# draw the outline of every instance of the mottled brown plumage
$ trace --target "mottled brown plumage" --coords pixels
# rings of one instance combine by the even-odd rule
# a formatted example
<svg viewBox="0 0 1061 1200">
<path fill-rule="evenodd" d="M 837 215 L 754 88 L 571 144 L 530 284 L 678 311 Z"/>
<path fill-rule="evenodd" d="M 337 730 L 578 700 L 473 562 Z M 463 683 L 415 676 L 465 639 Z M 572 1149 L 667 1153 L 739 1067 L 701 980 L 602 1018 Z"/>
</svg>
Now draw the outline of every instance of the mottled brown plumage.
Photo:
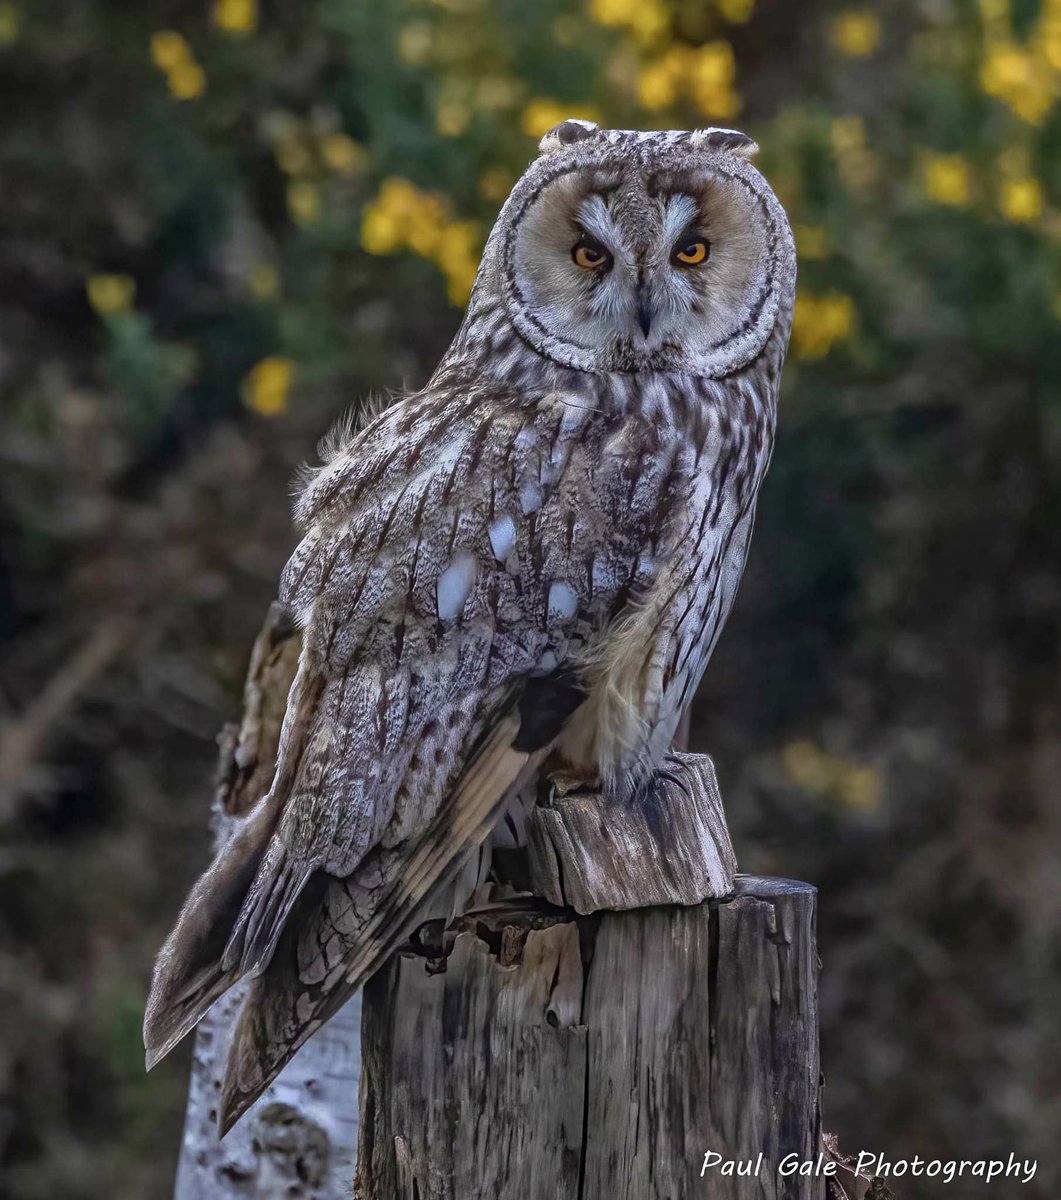
<svg viewBox="0 0 1061 1200">
<path fill-rule="evenodd" d="M 777 389 L 791 321 L 795 261 L 788 224 L 769 188 L 748 161 L 755 146 L 734 131 L 639 134 L 568 122 L 543 139 L 542 154 L 517 184 L 491 235 L 466 320 L 431 382 L 333 444 L 325 464 L 306 481 L 295 510 L 304 535 L 284 573 L 280 596 L 306 631 L 271 788 L 196 887 L 159 959 L 144 1031 L 150 1062 L 169 1051 L 224 989 L 246 973 L 256 977 L 234 1038 L 221 1126 L 243 1112 L 295 1050 L 448 894 L 447 888 L 546 758 L 619 794 L 645 778 L 668 745 L 725 621 L 742 573 L 759 488 L 772 446 Z M 693 270 L 675 255 L 698 240 L 709 250 Z M 573 256 L 583 242 L 603 252 Z"/>
</svg>

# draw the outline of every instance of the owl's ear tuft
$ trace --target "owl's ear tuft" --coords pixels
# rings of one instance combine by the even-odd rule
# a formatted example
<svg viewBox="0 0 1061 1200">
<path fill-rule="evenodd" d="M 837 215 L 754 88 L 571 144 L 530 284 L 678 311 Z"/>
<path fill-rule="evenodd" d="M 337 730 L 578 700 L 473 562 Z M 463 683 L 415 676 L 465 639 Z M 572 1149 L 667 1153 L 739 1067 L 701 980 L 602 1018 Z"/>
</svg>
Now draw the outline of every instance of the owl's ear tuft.
<svg viewBox="0 0 1061 1200">
<path fill-rule="evenodd" d="M 697 131 L 692 135 L 693 142 L 706 150 L 731 153 L 747 159 L 755 157 L 759 150 L 758 144 L 751 138 L 737 130 L 718 128 L 711 128 Z"/>
<path fill-rule="evenodd" d="M 539 143 L 539 151 L 543 154 L 552 153 L 564 147 L 586 139 L 598 132 L 599 126 L 592 121 L 575 118 L 571 118 L 557 125 L 546 133 Z"/>
</svg>

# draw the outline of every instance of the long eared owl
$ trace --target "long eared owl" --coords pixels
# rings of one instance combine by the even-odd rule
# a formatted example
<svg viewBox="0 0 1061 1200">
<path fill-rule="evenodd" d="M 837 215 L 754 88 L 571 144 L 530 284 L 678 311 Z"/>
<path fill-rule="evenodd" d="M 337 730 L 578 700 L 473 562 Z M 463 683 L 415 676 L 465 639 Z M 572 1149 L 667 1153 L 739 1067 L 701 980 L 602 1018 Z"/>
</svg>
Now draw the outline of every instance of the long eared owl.
<svg viewBox="0 0 1061 1200">
<path fill-rule="evenodd" d="M 302 1043 L 401 943 L 494 827 L 515 795 L 552 767 L 596 784 L 618 801 L 645 780 L 668 747 L 729 613 L 744 567 L 758 494 L 772 448 L 778 387 L 792 320 L 796 257 L 785 211 L 751 161 L 757 147 L 732 130 L 640 133 L 569 120 L 551 131 L 509 197 L 488 240 L 466 318 L 429 382 L 339 441 L 305 483 L 295 507 L 303 537 L 282 575 L 281 598 L 305 631 L 300 665 L 290 693 L 272 785 L 195 886 L 158 961 L 145 1026 L 149 1065 L 169 1051 L 238 978 L 254 977 L 233 1040 L 222 1104 L 222 1129 L 243 1112 Z"/>
</svg>

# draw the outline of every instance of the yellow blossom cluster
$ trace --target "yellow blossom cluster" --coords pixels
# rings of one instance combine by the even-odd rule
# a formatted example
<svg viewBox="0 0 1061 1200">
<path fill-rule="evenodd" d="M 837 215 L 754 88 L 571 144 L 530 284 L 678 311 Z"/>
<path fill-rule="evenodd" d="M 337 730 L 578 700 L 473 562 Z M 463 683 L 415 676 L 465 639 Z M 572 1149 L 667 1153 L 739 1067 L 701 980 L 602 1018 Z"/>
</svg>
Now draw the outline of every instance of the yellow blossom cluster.
<svg viewBox="0 0 1061 1200">
<path fill-rule="evenodd" d="M 1000 204 L 1003 215 L 1009 220 L 1015 223 L 1026 223 L 1034 221 L 1042 215 L 1044 201 L 1042 187 L 1037 179 L 1029 177 L 1003 180 Z"/>
<path fill-rule="evenodd" d="M 923 157 L 921 167 L 922 184 L 928 197 L 937 203 L 955 207 L 967 207 L 972 199 L 972 180 L 970 166 L 965 157 L 958 153 L 944 154 L 926 152 Z"/>
<path fill-rule="evenodd" d="M 845 807 L 859 811 L 875 811 L 882 802 L 883 786 L 879 771 L 873 767 L 859 764 L 824 750 L 809 741 L 795 741 L 785 746 L 782 752 L 782 764 L 789 779 L 805 791 L 838 802 Z"/>
<path fill-rule="evenodd" d="M 755 8 L 755 0 L 716 0 L 716 6 L 721 16 L 731 24 L 743 24 L 750 20 Z"/>
<path fill-rule="evenodd" d="M 244 403 L 255 412 L 268 417 L 280 415 L 287 410 L 290 389 L 294 374 L 294 362 L 287 357 L 270 356 L 257 363 L 244 380 L 243 391 Z"/>
<path fill-rule="evenodd" d="M 854 327 L 856 311 L 852 297 L 833 291 L 821 295 L 800 291 L 797 297 L 791 340 L 793 351 L 798 358 L 806 360 L 818 360 L 827 356 L 836 345 L 849 337 Z"/>
<path fill-rule="evenodd" d="M 263 134 L 271 145 L 277 164 L 284 173 L 291 177 L 287 186 L 287 206 L 292 217 L 299 225 L 310 226 L 320 221 L 323 204 L 321 177 L 323 173 L 344 176 L 355 176 L 367 167 L 368 155 L 365 149 L 339 128 L 338 114 L 331 110 L 317 109 L 305 120 L 292 113 L 281 110 L 268 113 L 262 121 Z"/>
<path fill-rule="evenodd" d="M 1013 42 L 1007 41 L 988 45 L 981 68 L 980 79 L 984 92 L 1003 101 L 1022 119 L 1034 124 L 1040 123 L 1051 109 L 1058 94 L 1058 71 L 1033 47 L 1023 47 Z"/>
<path fill-rule="evenodd" d="M 338 116 L 334 111 L 318 109 L 306 121 L 292 113 L 281 110 L 268 113 L 262 123 L 263 132 L 270 143 L 278 165 L 285 174 L 295 177 L 317 174 L 322 168 L 341 175 L 352 176 L 362 171 L 367 164 L 368 156 L 366 150 L 340 129 Z"/>
<path fill-rule="evenodd" d="M 671 108 L 683 97 L 689 97 L 704 115 L 724 119 L 733 118 L 741 111 L 742 100 L 735 90 L 736 64 L 732 46 L 725 40 L 716 40 L 697 48 L 682 44 L 674 44 L 658 57 L 645 64 L 641 72 L 638 89 L 641 104 L 650 111 L 661 111 Z"/>
<path fill-rule="evenodd" d="M 592 18 L 600 25 L 627 29 L 643 45 L 652 45 L 664 39 L 671 24 L 671 16 L 663 0 L 591 0 L 590 10 Z"/>
<path fill-rule="evenodd" d="M 1011 152 L 1001 155 L 998 166 L 999 177 L 998 207 L 1003 217 L 1014 223 L 1029 223 L 1038 220 L 1043 214 L 1045 202 L 1042 184 L 1030 174 L 1025 153 L 1018 147 L 1012 147 Z M 921 179 L 924 192 L 935 203 L 964 209 L 973 205 L 974 199 L 973 171 L 966 157 L 958 153 L 940 154 L 929 151 L 921 155 Z"/>
<path fill-rule="evenodd" d="M 213 21 L 216 27 L 226 33 L 235 37 L 248 36 L 256 31 L 258 24 L 258 0 L 217 0 L 213 12 Z"/>
<path fill-rule="evenodd" d="M 857 58 L 866 58 L 872 56 L 878 47 L 881 35 L 880 17 L 870 9 L 852 9 L 839 13 L 833 20 L 830 32 L 832 45 L 837 52 L 848 57 Z"/>
<path fill-rule="evenodd" d="M 590 105 L 568 104 L 545 98 L 531 100 L 523 111 L 521 121 L 523 131 L 530 137 L 539 139 L 552 128 L 568 119 L 580 119 L 601 123 L 601 117 L 598 111 Z"/>
<path fill-rule="evenodd" d="M 980 83 L 984 92 L 1003 101 L 1021 118 L 1031 124 L 1041 124 L 1061 95 L 1061 0 L 1043 0 L 1038 20 L 1025 44 L 1014 41 L 1006 5 L 996 0 L 982 0 L 981 9 L 984 33 L 984 53 L 980 71 Z"/>
<path fill-rule="evenodd" d="M 155 32 L 151 40 L 151 53 L 154 64 L 166 75 L 168 85 L 173 96 L 178 99 L 185 100 L 196 98 L 204 92 L 206 85 L 206 74 L 196 60 L 189 44 L 181 34 L 171 30 Z"/>
<path fill-rule="evenodd" d="M 385 255 L 411 251 L 435 263 L 446 278 L 448 296 L 455 305 L 462 305 L 467 301 L 478 267 L 480 247 L 479 229 L 471 222 L 454 219 L 445 203 L 439 197 L 423 192 L 407 179 L 392 177 L 383 181 L 376 198 L 366 208 L 363 215 L 361 237 L 363 247 L 371 254 Z"/>
<path fill-rule="evenodd" d="M 136 289 L 135 281 L 127 274 L 98 274 L 90 277 L 86 284 L 87 296 L 90 304 L 97 314 L 104 317 L 131 310 L 135 299 Z"/>
</svg>

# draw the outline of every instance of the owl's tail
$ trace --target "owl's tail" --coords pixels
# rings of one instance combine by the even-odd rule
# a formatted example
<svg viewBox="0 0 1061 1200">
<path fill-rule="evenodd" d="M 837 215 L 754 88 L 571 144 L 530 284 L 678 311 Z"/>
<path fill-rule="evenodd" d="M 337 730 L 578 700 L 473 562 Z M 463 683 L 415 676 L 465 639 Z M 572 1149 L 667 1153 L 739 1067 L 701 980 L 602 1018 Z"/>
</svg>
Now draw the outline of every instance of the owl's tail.
<svg viewBox="0 0 1061 1200">
<path fill-rule="evenodd" d="M 225 947 L 275 827 L 279 806 L 271 795 L 264 798 L 235 831 L 189 894 L 176 924 L 158 956 L 145 1015 L 144 1036 L 147 1069 L 151 1068 L 191 1031 L 217 998 L 237 982 L 245 970 L 238 962 L 226 968 L 222 963 Z"/>
<path fill-rule="evenodd" d="M 552 741 L 517 747 L 522 722 L 510 712 L 489 731 L 452 793 L 422 836 L 389 849 L 376 846 L 349 878 L 324 880 L 323 893 L 309 888 L 302 894 L 268 965 L 252 983 L 233 1034 L 221 1100 L 219 1125 L 222 1135 L 256 1099 L 307 1038 L 330 1018 L 417 927 L 441 914 L 448 918 L 460 875 L 481 846 L 512 798 L 535 774 Z"/>
<path fill-rule="evenodd" d="M 261 970 L 269 955 L 247 956 L 228 952 L 250 895 L 259 898 L 254 886 L 268 865 L 270 845 L 300 766 L 311 723 L 298 717 L 302 698 L 314 699 L 323 683 L 319 672 L 304 669 L 304 657 L 291 693 L 296 720 L 285 719 L 271 789 L 240 823 L 225 843 L 219 847 L 212 864 L 191 890 L 174 928 L 158 956 L 145 1015 L 144 1038 L 148 1070 L 192 1030 L 216 1000 L 250 970 Z M 269 908 L 270 920 L 280 927 L 308 874 L 302 872 L 298 888 L 281 887 L 283 904 Z"/>
</svg>

